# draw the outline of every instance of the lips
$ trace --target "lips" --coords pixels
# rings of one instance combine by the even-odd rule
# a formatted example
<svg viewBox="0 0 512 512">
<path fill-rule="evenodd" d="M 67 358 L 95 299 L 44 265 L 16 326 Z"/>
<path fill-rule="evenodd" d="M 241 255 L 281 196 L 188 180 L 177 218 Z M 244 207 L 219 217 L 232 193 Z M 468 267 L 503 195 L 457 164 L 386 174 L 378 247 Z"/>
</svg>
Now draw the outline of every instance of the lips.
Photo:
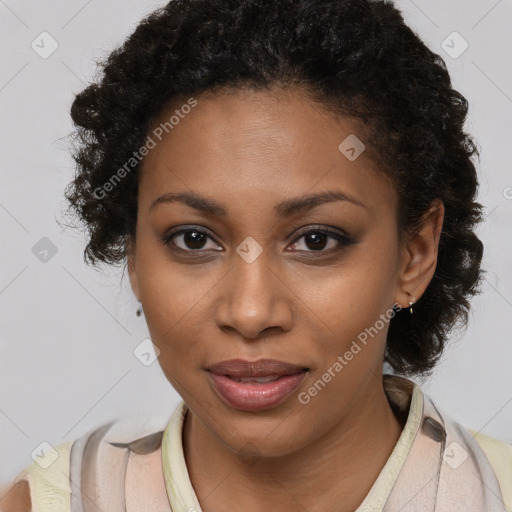
<svg viewBox="0 0 512 512">
<path fill-rule="evenodd" d="M 267 383 L 272 382 L 283 376 L 274 374 L 269 376 L 259 377 L 254 376 L 250 377 L 240 377 L 232 375 L 228 375 L 226 376 L 237 382 L 250 382 L 259 384 L 263 384 Z"/>
<path fill-rule="evenodd" d="M 208 371 L 215 374 L 228 376 L 237 380 L 254 377 L 276 377 L 298 373 L 309 369 L 304 366 L 281 361 L 273 359 L 262 359 L 255 361 L 249 361 L 241 359 L 232 359 L 230 360 L 222 361 L 214 364 L 208 367 Z"/>
<path fill-rule="evenodd" d="M 217 363 L 208 367 L 208 374 L 213 388 L 224 403 L 236 409 L 248 411 L 258 411 L 272 408 L 284 402 L 302 383 L 309 369 L 302 366 L 271 359 L 261 359 L 254 362 L 237 359 Z"/>
</svg>

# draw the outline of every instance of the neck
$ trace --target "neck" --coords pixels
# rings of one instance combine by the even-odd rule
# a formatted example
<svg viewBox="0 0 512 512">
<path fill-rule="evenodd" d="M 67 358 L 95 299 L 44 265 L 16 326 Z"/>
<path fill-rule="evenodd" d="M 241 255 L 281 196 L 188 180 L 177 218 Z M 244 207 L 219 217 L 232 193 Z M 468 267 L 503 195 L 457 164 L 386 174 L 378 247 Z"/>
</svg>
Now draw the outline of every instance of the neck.
<svg viewBox="0 0 512 512">
<path fill-rule="evenodd" d="M 184 451 L 190 478 L 204 512 L 215 512 L 235 508 L 250 512 L 258 512 L 277 508 L 284 511 L 302 508 L 311 512 L 330 510 L 351 512 L 359 506 L 373 485 L 395 446 L 403 428 L 392 410 L 382 385 L 368 390 L 352 407 L 350 411 L 329 431 L 309 445 L 292 453 L 277 457 L 249 457 L 243 460 L 216 438 L 189 409 L 186 415 L 183 436 Z"/>
</svg>

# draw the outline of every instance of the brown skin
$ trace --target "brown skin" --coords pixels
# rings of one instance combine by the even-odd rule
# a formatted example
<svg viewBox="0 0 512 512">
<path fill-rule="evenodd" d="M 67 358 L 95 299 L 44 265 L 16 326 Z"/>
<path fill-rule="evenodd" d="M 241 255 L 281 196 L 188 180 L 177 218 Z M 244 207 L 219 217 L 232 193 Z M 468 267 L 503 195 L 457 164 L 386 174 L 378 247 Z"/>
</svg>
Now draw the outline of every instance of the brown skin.
<svg viewBox="0 0 512 512">
<path fill-rule="evenodd" d="M 363 501 L 394 448 L 402 429 L 393 413 L 383 389 L 382 367 L 388 323 L 306 406 L 298 402 L 298 394 L 309 389 L 366 328 L 371 326 L 396 303 L 408 308 L 411 295 L 418 300 L 433 277 L 444 212 L 442 203 L 434 204 L 417 236 L 398 246 L 396 193 L 388 181 L 376 171 L 365 153 L 351 163 L 337 148 L 350 132 L 363 136 L 355 120 L 335 118 L 298 89 L 271 92 L 248 91 L 200 96 L 196 107 L 146 156 L 140 182 L 136 241 L 130 249 L 128 265 L 133 291 L 142 302 L 152 341 L 160 351 L 159 361 L 164 373 L 189 407 L 184 429 L 184 451 L 191 480 L 204 512 L 235 510 L 257 512 L 270 510 L 353 511 Z M 233 358 L 249 359 L 273 358 L 307 366 L 311 371 L 298 390 L 282 404 L 264 411 L 248 412 L 229 407 L 216 395 L 205 370 L 211 363 Z M 338 189 L 358 198 L 366 207 L 338 200 L 282 220 L 273 213 L 274 205 L 293 197 Z M 149 210 L 152 201 L 169 192 L 198 193 L 226 207 L 227 216 L 207 216 L 180 202 L 166 203 Z M 178 253 L 158 240 L 175 227 L 193 229 L 192 224 L 208 232 L 198 243 L 179 234 L 173 238 L 174 244 L 188 253 Z M 318 227 L 344 230 L 357 242 L 344 246 L 330 236 L 316 241 L 302 232 L 318 233 Z M 264 250 L 251 264 L 238 255 L 235 249 L 250 235 Z M 163 113 L 155 126 L 171 116 L 176 106 Z"/>
<path fill-rule="evenodd" d="M 0 510 L 3 512 L 30 512 L 32 508 L 29 484 L 27 480 L 22 480 L 14 484 L 0 490 Z"/>
</svg>

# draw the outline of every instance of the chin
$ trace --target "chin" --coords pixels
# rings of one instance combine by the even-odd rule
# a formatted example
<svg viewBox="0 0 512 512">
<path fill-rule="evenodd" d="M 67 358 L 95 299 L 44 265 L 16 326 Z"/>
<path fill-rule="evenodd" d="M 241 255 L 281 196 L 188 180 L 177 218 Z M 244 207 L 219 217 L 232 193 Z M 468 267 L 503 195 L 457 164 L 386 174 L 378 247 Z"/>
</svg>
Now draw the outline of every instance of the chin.
<svg viewBox="0 0 512 512">
<path fill-rule="evenodd" d="M 216 435 L 221 441 L 241 458 L 276 457 L 285 456 L 293 453 L 308 445 L 312 440 L 309 436 L 314 434 L 304 428 L 304 422 L 294 422 L 286 415 L 274 418 L 260 418 L 253 416 L 241 419 L 220 419 L 210 427 L 214 430 Z"/>
</svg>

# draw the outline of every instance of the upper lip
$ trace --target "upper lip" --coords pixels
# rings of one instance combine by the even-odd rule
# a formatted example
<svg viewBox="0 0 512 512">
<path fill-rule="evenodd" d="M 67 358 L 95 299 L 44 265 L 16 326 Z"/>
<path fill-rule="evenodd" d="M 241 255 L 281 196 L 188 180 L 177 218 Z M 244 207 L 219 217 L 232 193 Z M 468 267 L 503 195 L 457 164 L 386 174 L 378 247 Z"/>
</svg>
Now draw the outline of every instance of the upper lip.
<svg viewBox="0 0 512 512">
<path fill-rule="evenodd" d="M 249 361 L 241 359 L 232 359 L 218 362 L 209 366 L 206 370 L 219 375 L 227 375 L 239 377 L 261 377 L 277 375 L 289 375 L 309 369 L 303 366 L 273 359 L 260 359 L 256 361 Z"/>
</svg>

